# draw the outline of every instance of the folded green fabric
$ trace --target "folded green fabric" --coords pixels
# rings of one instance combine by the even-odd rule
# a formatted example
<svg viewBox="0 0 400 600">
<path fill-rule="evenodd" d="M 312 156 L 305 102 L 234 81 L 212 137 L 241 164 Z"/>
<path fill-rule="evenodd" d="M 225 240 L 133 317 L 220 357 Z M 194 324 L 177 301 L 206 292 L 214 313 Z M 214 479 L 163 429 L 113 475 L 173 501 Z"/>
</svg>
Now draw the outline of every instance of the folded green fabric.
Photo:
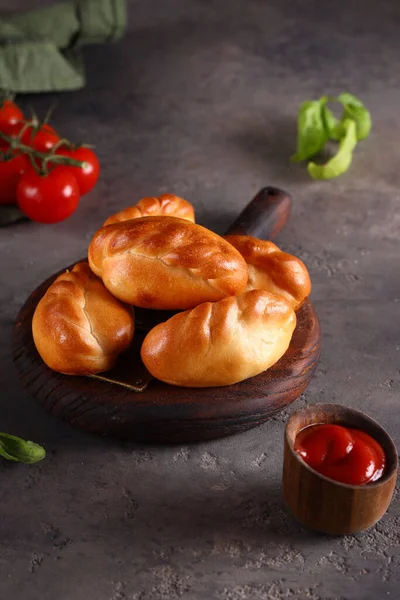
<svg viewBox="0 0 400 600">
<path fill-rule="evenodd" d="M 0 89 L 11 91 L 17 93 L 25 93 L 76 90 L 85 86 L 85 74 L 81 50 L 83 45 L 112 42 L 120 38 L 124 32 L 126 23 L 125 0 L 76 0 L 72 2 L 65 2 L 41 9 L 0 18 Z"/>
</svg>

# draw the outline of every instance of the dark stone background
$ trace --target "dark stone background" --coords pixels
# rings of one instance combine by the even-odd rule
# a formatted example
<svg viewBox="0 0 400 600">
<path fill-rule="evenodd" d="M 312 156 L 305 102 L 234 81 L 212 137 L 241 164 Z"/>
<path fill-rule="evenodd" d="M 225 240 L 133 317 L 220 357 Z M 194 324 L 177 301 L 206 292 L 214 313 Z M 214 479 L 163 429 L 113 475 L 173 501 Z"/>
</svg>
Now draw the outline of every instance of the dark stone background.
<svg viewBox="0 0 400 600">
<path fill-rule="evenodd" d="M 54 124 L 69 138 L 95 143 L 102 163 L 102 180 L 71 219 L 54 226 L 26 223 L 0 229 L 1 325 L 0 402 L 1 430 L 28 437 L 46 445 L 49 457 L 35 467 L 0 463 L 0 597 L 18 600 L 193 600 L 370 599 L 399 598 L 400 560 L 400 508 L 397 494 L 385 518 L 367 533 L 335 539 L 306 532 L 282 510 L 280 484 L 285 413 L 257 429 L 230 439 L 187 447 L 145 447 L 97 439 L 50 418 L 23 390 L 11 361 L 10 344 L 13 321 L 26 296 L 47 276 L 85 254 L 91 235 L 109 214 L 143 197 L 171 190 L 194 203 L 199 221 L 221 233 L 263 184 L 283 186 L 294 196 L 294 213 L 277 243 L 300 256 L 310 269 L 314 287 L 312 296 L 323 327 L 323 355 L 308 393 L 293 406 L 330 400 L 356 407 L 376 418 L 399 444 L 400 339 L 399 210 L 400 5 L 397 1 L 325 2 L 314 0 L 219 0 L 130 1 L 129 33 L 117 45 L 86 48 L 88 84 L 84 91 L 58 95 Z M 335 181 L 318 183 L 310 180 L 303 165 L 290 165 L 289 157 L 295 147 L 295 117 L 301 101 L 346 90 L 361 96 L 373 114 L 373 132 L 356 150 L 350 172 Z M 42 115 L 55 96 L 24 98 Z M 43 4 L 39 1 L 2 0 L 0 8 L 23 8 Z"/>
</svg>

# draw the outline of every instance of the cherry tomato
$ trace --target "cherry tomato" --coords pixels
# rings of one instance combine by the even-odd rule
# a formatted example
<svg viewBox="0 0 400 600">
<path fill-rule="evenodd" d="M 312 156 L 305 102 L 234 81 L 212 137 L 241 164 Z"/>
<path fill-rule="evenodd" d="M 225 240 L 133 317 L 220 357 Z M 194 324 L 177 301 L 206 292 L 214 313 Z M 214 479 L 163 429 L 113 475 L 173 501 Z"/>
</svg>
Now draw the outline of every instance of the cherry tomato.
<svg viewBox="0 0 400 600">
<path fill-rule="evenodd" d="M 23 136 L 23 143 L 31 146 L 40 152 L 47 152 L 60 140 L 59 136 L 55 130 L 50 126 L 46 124 L 39 129 L 36 133 L 32 132 L 32 131 Z M 24 137 L 26 141 L 24 142 Z"/>
<path fill-rule="evenodd" d="M 14 124 L 10 127 L 8 135 L 15 138 L 20 137 L 20 142 L 33 148 L 40 152 L 48 152 L 60 139 L 55 130 L 50 126 L 46 124 L 37 129 L 28 126 L 25 128 L 25 122 L 19 122 Z M 20 136 L 21 132 L 24 129 L 22 136 Z"/>
<path fill-rule="evenodd" d="M 37 129 L 33 128 L 29 126 L 24 129 L 25 123 L 23 122 L 19 122 L 10 127 L 8 135 L 15 138 L 20 136 L 20 134 L 24 128 L 20 141 L 24 144 L 33 148 L 40 152 L 48 152 L 60 139 L 56 131 L 50 126 L 46 124 Z"/>
<path fill-rule="evenodd" d="M 80 197 L 79 187 L 76 179 L 70 169 L 64 166 L 58 166 L 52 169 L 46 176 L 40 175 L 30 166 L 20 180 L 17 190 L 17 201 L 19 206 L 26 216 L 35 221 L 42 223 L 53 223 L 61 221 L 70 216 L 76 209 L 78 205 Z"/>
<path fill-rule="evenodd" d="M 7 204 L 16 203 L 17 191 L 17 187 L 23 173 L 29 168 L 27 156 L 16 151 L 15 151 L 10 158 L 0 161 L 0 204 Z"/>
<path fill-rule="evenodd" d="M 86 163 L 83 168 L 72 166 L 69 167 L 72 171 L 76 178 L 78 183 L 81 195 L 87 194 L 95 185 L 98 179 L 100 170 L 100 165 L 96 155 L 90 148 L 80 147 L 72 150 L 62 147 L 56 150 L 56 154 L 63 155 Z"/>
<path fill-rule="evenodd" d="M 8 135 L 9 135 L 10 129 L 18 122 L 23 120 L 24 116 L 22 112 L 19 108 L 13 101 L 9 100 L 5 100 L 0 106 L 0 130 Z"/>
</svg>

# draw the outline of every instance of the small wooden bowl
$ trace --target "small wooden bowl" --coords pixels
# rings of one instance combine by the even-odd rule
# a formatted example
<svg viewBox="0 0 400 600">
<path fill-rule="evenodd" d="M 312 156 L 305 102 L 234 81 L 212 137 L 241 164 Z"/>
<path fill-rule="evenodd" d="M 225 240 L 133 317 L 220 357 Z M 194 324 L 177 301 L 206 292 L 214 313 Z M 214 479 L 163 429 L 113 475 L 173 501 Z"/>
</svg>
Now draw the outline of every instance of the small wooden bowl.
<svg viewBox="0 0 400 600">
<path fill-rule="evenodd" d="M 398 468 L 398 457 L 396 447 L 387 432 L 375 421 L 363 413 L 344 406 L 332 404 L 318 404 L 295 412 L 288 420 L 285 430 L 283 476 L 283 495 L 285 504 L 296 519 L 309 528 L 325 533 L 335 535 L 352 534 L 369 528 L 382 518 L 390 504 L 395 486 Z M 316 424 L 333 424 L 331 423 L 357 428 L 367 433 L 380 443 L 386 455 L 386 468 L 382 477 L 375 482 L 364 485 L 349 485 L 334 481 L 318 473 L 306 464 L 294 449 L 295 438 L 300 430 L 309 425 Z"/>
</svg>

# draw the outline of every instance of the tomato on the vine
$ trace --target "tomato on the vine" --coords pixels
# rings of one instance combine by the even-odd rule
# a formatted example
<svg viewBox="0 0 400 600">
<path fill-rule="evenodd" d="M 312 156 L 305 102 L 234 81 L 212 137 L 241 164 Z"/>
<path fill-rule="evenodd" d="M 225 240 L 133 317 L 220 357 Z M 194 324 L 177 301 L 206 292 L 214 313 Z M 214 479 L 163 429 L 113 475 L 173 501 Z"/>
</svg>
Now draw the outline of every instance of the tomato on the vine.
<svg viewBox="0 0 400 600">
<path fill-rule="evenodd" d="M 9 204 L 16 203 L 17 189 L 19 181 L 24 172 L 29 168 L 29 160 L 27 156 L 15 150 L 9 157 L 3 158 L 0 162 L 0 204 Z"/>
<path fill-rule="evenodd" d="M 80 197 L 79 187 L 77 181 L 70 168 L 63 165 L 54 167 L 47 175 L 38 174 L 31 165 L 20 179 L 17 190 L 17 201 L 20 208 L 31 220 L 43 223 L 55 223 L 63 220 L 70 216 L 76 209 L 78 205 Z"/>
<path fill-rule="evenodd" d="M 96 185 L 100 171 L 100 165 L 96 154 L 89 148 L 83 146 L 71 150 L 70 148 L 61 147 L 56 150 L 56 154 L 65 156 L 77 160 L 82 161 L 86 164 L 81 167 L 71 166 L 69 167 L 77 180 L 80 190 L 81 196 L 86 194 Z"/>
<path fill-rule="evenodd" d="M 23 121 L 24 117 L 23 113 L 15 103 L 11 100 L 4 100 L 0 106 L 0 131 L 10 136 L 10 131 L 19 121 Z"/>
<path fill-rule="evenodd" d="M 60 138 L 55 129 L 50 126 L 45 124 L 35 132 L 35 130 L 28 131 L 28 133 L 24 134 L 22 139 L 23 143 L 25 143 L 40 152 L 47 152 L 53 148 Z"/>
<path fill-rule="evenodd" d="M 39 152 L 49 152 L 60 139 L 54 128 L 47 124 L 42 125 L 37 128 L 30 125 L 27 125 L 23 122 L 19 122 L 10 127 L 9 135 L 15 138 L 20 137 L 20 141 L 24 144 L 31 147 Z"/>
</svg>

